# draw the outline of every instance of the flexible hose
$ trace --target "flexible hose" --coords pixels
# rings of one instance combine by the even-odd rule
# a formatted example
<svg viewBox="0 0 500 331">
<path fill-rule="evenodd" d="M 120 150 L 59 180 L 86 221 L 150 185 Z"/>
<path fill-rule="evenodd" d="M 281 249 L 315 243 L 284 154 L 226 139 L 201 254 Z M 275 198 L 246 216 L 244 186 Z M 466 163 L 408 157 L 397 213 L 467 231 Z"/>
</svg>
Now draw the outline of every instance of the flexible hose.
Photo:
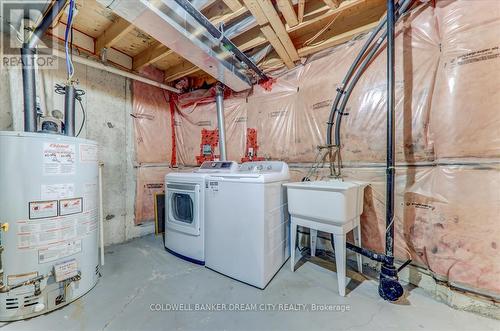
<svg viewBox="0 0 500 331">
<path fill-rule="evenodd" d="M 345 108 L 354 88 L 359 80 L 361 76 L 368 66 L 380 47 L 387 36 L 387 31 L 384 31 L 363 61 L 359 66 L 355 74 L 350 82 L 349 86 L 344 93 L 344 97 L 340 106 L 337 111 L 337 115 L 335 125 L 335 145 L 340 147 L 340 128 L 342 116 L 345 110 Z M 411 4 L 412 0 L 406 0 L 396 12 L 396 20 L 398 20 L 401 16 L 405 14 Z"/>
<path fill-rule="evenodd" d="M 344 88 L 349 82 L 354 72 L 358 67 L 359 63 L 366 53 L 375 38 L 386 24 L 387 18 L 388 17 L 384 17 L 377 26 L 372 32 L 353 62 L 347 72 L 340 86 L 337 90 L 337 94 L 331 109 L 327 126 L 326 145 L 332 145 L 332 137 L 333 125 L 335 122 L 335 116 L 338 112 L 337 108 L 339 104 L 342 97 L 346 92 Z M 413 0 L 405 0 L 402 5 L 396 4 L 396 8 L 397 12 L 400 16 L 406 12 Z M 386 32 L 385 30 L 383 33 L 385 39 Z M 336 115 L 341 116 L 340 113 Z"/>
</svg>

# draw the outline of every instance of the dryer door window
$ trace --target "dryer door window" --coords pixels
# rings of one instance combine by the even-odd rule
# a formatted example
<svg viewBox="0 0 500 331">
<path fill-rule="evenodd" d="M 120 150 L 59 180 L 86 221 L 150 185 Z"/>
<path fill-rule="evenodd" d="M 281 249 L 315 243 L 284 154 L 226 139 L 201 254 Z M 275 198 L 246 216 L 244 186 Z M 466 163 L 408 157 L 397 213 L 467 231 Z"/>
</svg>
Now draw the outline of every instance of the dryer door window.
<svg viewBox="0 0 500 331">
<path fill-rule="evenodd" d="M 180 193 L 173 193 L 171 199 L 172 199 L 171 203 L 173 210 L 173 215 L 176 221 L 185 223 L 192 224 L 194 220 L 193 215 L 194 215 L 193 208 L 193 202 L 192 198 L 190 194 Z"/>
<path fill-rule="evenodd" d="M 193 235 L 200 235 L 200 184 L 182 183 L 167 183 L 166 202 L 166 225 L 167 229 L 171 229 Z"/>
</svg>

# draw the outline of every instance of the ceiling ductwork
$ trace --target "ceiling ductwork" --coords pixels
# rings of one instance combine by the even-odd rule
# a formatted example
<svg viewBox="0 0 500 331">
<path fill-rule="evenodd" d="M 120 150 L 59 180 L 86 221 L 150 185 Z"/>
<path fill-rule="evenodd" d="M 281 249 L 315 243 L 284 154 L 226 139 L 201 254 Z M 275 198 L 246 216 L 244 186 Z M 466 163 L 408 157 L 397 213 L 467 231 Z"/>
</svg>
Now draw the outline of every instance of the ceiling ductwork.
<svg viewBox="0 0 500 331">
<path fill-rule="evenodd" d="M 198 11 L 199 5 L 196 1 L 158 0 L 140 0 L 136 1 L 122 0 L 116 0 L 112 2 L 108 0 L 97 0 L 115 13 L 133 24 L 138 28 L 147 33 L 163 44 L 224 84 L 235 91 L 242 91 L 251 87 L 251 71 L 255 72 L 259 80 L 267 78 L 254 63 L 223 35 Z"/>
</svg>

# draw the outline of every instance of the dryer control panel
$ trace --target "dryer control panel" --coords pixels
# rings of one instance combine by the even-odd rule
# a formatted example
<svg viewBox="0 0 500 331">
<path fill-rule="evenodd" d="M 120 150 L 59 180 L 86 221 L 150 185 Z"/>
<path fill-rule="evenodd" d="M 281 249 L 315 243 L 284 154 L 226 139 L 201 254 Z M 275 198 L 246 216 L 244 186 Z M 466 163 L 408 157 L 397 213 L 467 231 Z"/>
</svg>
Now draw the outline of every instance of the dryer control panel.
<svg viewBox="0 0 500 331">
<path fill-rule="evenodd" d="M 288 172 L 288 167 L 286 163 L 281 161 L 257 161 L 253 162 L 247 162 L 240 165 L 237 172 L 243 172 L 264 173 L 280 173 L 285 171 Z"/>
<path fill-rule="evenodd" d="M 197 171 L 199 172 L 214 171 L 235 171 L 238 166 L 236 162 L 232 161 L 204 161 L 200 167 Z"/>
</svg>

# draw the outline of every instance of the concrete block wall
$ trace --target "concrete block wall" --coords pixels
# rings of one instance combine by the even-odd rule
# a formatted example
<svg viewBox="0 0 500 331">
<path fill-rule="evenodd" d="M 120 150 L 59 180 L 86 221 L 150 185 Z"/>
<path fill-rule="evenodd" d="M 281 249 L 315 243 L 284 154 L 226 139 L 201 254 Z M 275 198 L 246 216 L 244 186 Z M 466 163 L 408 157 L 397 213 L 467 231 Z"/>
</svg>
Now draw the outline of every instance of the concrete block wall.
<svg viewBox="0 0 500 331">
<path fill-rule="evenodd" d="M 85 124 L 80 137 L 97 141 L 100 147 L 99 152 L 99 160 L 104 163 L 103 176 L 103 197 L 104 233 L 105 245 L 123 242 L 138 236 L 153 232 L 154 224 L 139 226 L 134 225 L 134 205 L 136 185 L 136 170 L 134 166 L 135 151 L 134 153 L 133 126 L 131 117 L 132 107 L 131 81 L 124 77 L 79 64 L 75 64 L 75 73 L 74 78 L 79 81 L 78 88 L 83 89 L 86 93 L 83 97 L 83 103 L 87 115 Z M 0 80 L 2 84 L 0 91 L 0 130 L 15 131 L 23 131 L 22 75 L 19 69 L 0 68 Z M 37 94 L 40 98 L 42 109 L 52 110 L 57 109 L 63 112 L 64 106 L 64 97 L 53 92 L 55 83 L 64 84 L 66 77 L 64 62 L 60 61 L 57 69 L 41 69 L 37 71 Z M 76 130 L 78 131 L 82 118 L 82 111 L 77 102 L 76 109 Z"/>
</svg>

